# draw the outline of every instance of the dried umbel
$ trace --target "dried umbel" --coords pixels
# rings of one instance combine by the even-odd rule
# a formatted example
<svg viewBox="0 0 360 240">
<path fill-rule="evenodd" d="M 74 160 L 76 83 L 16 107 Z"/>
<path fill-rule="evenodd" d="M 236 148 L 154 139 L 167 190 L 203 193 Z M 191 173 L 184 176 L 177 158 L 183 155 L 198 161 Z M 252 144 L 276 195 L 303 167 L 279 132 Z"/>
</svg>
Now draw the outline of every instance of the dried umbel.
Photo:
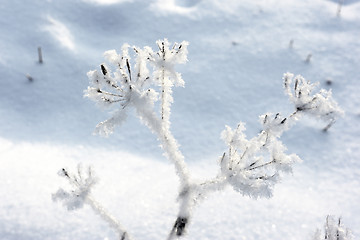
<svg viewBox="0 0 360 240">
<path fill-rule="evenodd" d="M 184 64 L 187 60 L 187 42 L 177 43 L 171 46 L 167 39 L 157 41 L 159 50 L 155 52 L 149 46 L 142 49 L 124 44 L 119 55 L 115 50 L 105 51 L 104 56 L 107 63 L 100 64 L 100 71 L 96 70 L 88 72 L 88 76 L 90 80 L 90 85 L 85 92 L 85 96 L 93 100 L 98 104 L 102 106 L 109 107 L 117 104 L 117 110 L 110 119 L 100 123 L 97 127 L 97 133 L 104 135 L 109 135 L 114 131 L 114 127 L 120 125 L 126 118 L 126 112 L 128 108 L 133 107 L 138 111 L 143 112 L 145 108 L 153 110 L 155 101 L 161 100 L 161 107 L 160 111 L 163 127 L 169 128 L 170 108 L 173 100 L 172 95 L 172 88 L 174 85 L 179 86 L 184 86 L 184 82 L 180 73 L 175 71 L 175 64 Z M 135 57 L 135 63 L 132 68 L 129 50 L 133 50 Z M 152 71 L 149 70 L 149 64 Z"/>
</svg>

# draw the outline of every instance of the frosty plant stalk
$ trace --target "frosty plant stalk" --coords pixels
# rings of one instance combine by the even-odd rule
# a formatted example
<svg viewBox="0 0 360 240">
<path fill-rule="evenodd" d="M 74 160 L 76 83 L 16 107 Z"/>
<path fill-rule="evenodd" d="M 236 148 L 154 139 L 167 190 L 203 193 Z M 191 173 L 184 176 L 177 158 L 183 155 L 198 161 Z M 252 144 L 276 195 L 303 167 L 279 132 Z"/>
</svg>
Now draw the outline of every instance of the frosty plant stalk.
<svg viewBox="0 0 360 240">
<path fill-rule="evenodd" d="M 119 55 L 115 50 L 106 51 L 104 55 L 106 63 L 101 64 L 99 70 L 89 71 L 90 84 L 84 95 L 104 108 L 116 108 L 111 117 L 96 126 L 96 133 L 107 136 L 126 120 L 127 113 L 129 108 L 134 108 L 137 115 L 143 124 L 147 126 L 158 139 L 167 159 L 173 163 L 180 182 L 179 195 L 179 208 L 177 217 L 167 239 L 174 239 L 184 236 L 187 228 L 191 221 L 194 207 L 209 193 L 221 190 L 228 185 L 232 186 L 234 190 L 253 198 L 271 197 L 274 185 L 279 182 L 282 173 L 288 173 L 292 171 L 292 164 L 302 161 L 296 154 L 286 154 L 286 148 L 280 140 L 282 133 L 290 128 L 304 115 L 320 118 L 328 122 L 328 129 L 343 112 L 332 98 L 331 91 L 321 90 L 317 93 L 313 93 L 316 84 L 311 84 L 302 77 L 287 73 L 283 76 L 285 90 L 294 106 L 294 112 L 285 117 L 278 113 L 266 113 L 259 118 L 263 130 L 256 136 L 248 140 L 245 134 L 245 124 L 240 122 L 234 130 L 227 125 L 221 136 L 227 145 L 228 149 L 222 153 L 219 161 L 220 169 L 217 175 L 203 182 L 198 182 L 192 179 L 183 156 L 170 129 L 170 118 L 172 98 L 172 90 L 174 86 L 185 86 L 180 73 L 175 71 L 175 65 L 187 63 L 187 42 L 176 43 L 172 45 L 165 39 L 156 41 L 158 49 L 154 51 L 149 47 L 139 48 L 124 44 Z M 64 168 L 59 174 L 68 179 L 73 188 L 70 192 L 62 189 L 52 196 L 56 200 L 61 200 L 69 210 L 80 208 L 84 204 L 88 204 L 119 233 L 119 239 L 126 240 L 131 238 L 124 228 L 91 197 L 91 189 L 96 183 L 92 170 L 88 172 L 86 179 L 79 169 L 77 176 L 69 174 Z"/>
<path fill-rule="evenodd" d="M 320 229 L 317 230 L 314 235 L 313 240 L 351 240 L 352 236 L 351 231 L 342 224 L 341 218 L 338 218 L 337 222 L 332 216 L 331 216 L 327 216 L 326 221 L 324 227 L 324 231 L 322 234 Z"/>
</svg>

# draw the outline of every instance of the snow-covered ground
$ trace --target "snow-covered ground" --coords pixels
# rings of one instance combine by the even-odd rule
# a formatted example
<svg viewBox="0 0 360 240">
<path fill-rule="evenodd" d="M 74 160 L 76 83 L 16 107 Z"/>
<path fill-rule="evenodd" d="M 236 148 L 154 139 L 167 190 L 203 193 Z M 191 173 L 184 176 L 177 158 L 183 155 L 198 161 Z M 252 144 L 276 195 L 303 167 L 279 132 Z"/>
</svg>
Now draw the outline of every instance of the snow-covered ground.
<svg viewBox="0 0 360 240">
<path fill-rule="evenodd" d="M 174 89 L 174 103 L 172 109 L 172 131 L 180 144 L 193 175 L 201 180 L 218 172 L 217 160 L 227 146 L 218 138 L 225 125 L 234 126 L 240 121 L 246 122 L 248 136 L 255 136 L 261 128 L 257 117 L 266 112 L 282 112 L 285 116 L 293 110 L 282 90 L 282 74 L 289 71 L 301 75 L 327 89 L 332 88 L 333 96 L 346 113 L 327 133 L 320 131 L 325 123 L 304 119 L 282 137 L 290 152 L 298 154 L 304 161 L 295 167 L 293 176 L 284 176 L 283 183 L 276 186 L 273 199 L 251 200 L 229 189 L 212 195 L 197 207 L 186 239 L 310 239 L 316 228 L 322 228 L 327 214 L 341 216 L 345 225 L 352 229 L 356 240 L 360 235 L 360 158 L 360 96 L 360 81 L 357 69 L 360 64 L 360 1 L 345 0 L 340 17 L 336 16 L 338 1 L 316 0 L 261 1 L 179 0 L 75 0 L 4 1 L 0 2 L 0 146 L 0 239 L 116 239 L 113 231 L 88 208 L 69 213 L 61 204 L 52 202 L 51 194 L 66 183 L 55 173 L 64 166 L 74 167 L 80 162 L 93 165 L 101 183 L 94 189 L 94 197 L 108 208 L 136 239 L 165 239 L 177 214 L 176 198 L 178 183 L 173 167 L 163 156 L 155 137 L 133 116 L 109 138 L 93 136 L 92 132 L 97 123 L 107 118 L 109 113 L 100 111 L 91 101 L 83 98 L 83 90 L 88 87 L 87 71 L 97 68 L 103 60 L 102 53 L 109 49 L 119 49 L 124 42 L 142 47 L 148 45 L 155 49 L 155 41 L 166 37 L 172 42 L 189 41 L 189 63 L 177 68 L 186 82 L 186 87 Z M 42 46 L 44 64 L 37 63 L 37 49 Z M 32 83 L 26 78 L 27 74 L 33 78 Z M 310 63 L 304 63 L 310 53 Z M 325 83 L 331 79 L 331 86 Z"/>
</svg>

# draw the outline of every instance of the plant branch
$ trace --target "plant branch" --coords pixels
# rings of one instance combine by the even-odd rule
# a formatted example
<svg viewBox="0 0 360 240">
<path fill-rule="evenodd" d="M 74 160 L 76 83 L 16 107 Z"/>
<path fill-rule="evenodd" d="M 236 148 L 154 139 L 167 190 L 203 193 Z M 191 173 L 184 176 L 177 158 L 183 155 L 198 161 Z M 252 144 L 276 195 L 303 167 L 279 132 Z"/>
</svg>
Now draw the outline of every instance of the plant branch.
<svg viewBox="0 0 360 240">
<path fill-rule="evenodd" d="M 108 212 L 96 201 L 90 196 L 89 195 L 86 199 L 86 203 L 92 208 L 95 213 L 99 215 L 102 219 L 108 223 L 111 228 L 112 228 L 118 233 L 119 239 L 124 240 L 134 240 L 127 232 L 119 222 Z"/>
<path fill-rule="evenodd" d="M 60 188 L 57 193 L 53 194 L 53 200 L 56 201 L 60 200 L 70 210 L 74 210 L 81 207 L 85 204 L 87 204 L 92 208 L 94 212 L 102 218 L 112 228 L 118 233 L 119 239 L 124 240 L 133 240 L 133 239 L 115 218 L 101 206 L 98 202 L 94 200 L 90 193 L 92 187 L 96 184 L 97 180 L 94 176 L 91 167 L 88 168 L 87 175 L 88 176 L 84 175 L 81 165 L 78 165 L 77 171 L 77 175 L 69 173 L 65 168 L 61 169 L 58 174 L 63 177 L 67 179 L 74 189 L 70 191 L 66 191 Z"/>
</svg>

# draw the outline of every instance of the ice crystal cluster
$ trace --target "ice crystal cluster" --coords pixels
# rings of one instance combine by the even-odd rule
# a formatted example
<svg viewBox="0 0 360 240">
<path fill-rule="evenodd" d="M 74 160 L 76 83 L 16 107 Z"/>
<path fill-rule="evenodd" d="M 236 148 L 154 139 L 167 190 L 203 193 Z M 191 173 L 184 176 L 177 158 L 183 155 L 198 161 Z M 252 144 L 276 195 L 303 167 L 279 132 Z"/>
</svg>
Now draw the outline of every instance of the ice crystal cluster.
<svg viewBox="0 0 360 240">
<path fill-rule="evenodd" d="M 120 54 L 113 50 L 104 52 L 105 63 L 100 64 L 99 69 L 88 72 L 90 85 L 85 92 L 85 96 L 96 102 L 99 106 L 112 108 L 112 117 L 96 125 L 96 133 L 107 136 L 113 132 L 115 128 L 125 121 L 129 108 L 134 108 L 139 119 L 152 131 L 159 141 L 166 157 L 173 163 L 180 182 L 179 195 L 179 208 L 177 217 L 167 239 L 174 239 L 184 235 L 192 217 L 194 207 L 208 194 L 214 191 L 218 191 L 229 185 L 236 191 L 254 198 L 271 197 L 274 185 L 279 182 L 282 173 L 288 173 L 292 171 L 292 164 L 302 161 L 297 155 L 287 153 L 286 148 L 280 139 L 281 135 L 298 121 L 302 115 L 308 115 L 327 121 L 326 131 L 343 112 L 332 98 L 331 91 L 322 90 L 313 94 L 316 84 L 311 84 L 302 77 L 287 73 L 283 76 L 285 90 L 294 106 L 294 112 L 285 117 L 279 113 L 267 113 L 259 117 L 263 130 L 255 137 L 248 139 L 245 133 L 245 124 L 240 122 L 234 130 L 227 125 L 221 136 L 228 148 L 221 154 L 220 160 L 219 173 L 212 178 L 199 183 L 192 179 L 189 172 L 183 155 L 179 149 L 178 144 L 170 129 L 170 111 L 173 100 L 172 95 L 172 87 L 185 85 L 180 73 L 175 70 L 176 64 L 183 64 L 187 62 L 187 42 L 176 43 L 172 45 L 165 39 L 156 41 L 157 50 L 155 51 L 149 47 L 139 48 L 126 44 L 122 46 Z M 75 188 L 70 192 L 61 189 L 54 195 L 54 199 L 63 201 L 69 210 L 81 207 L 84 203 L 88 204 L 119 233 L 120 239 L 131 239 L 123 227 L 94 200 L 90 196 L 91 188 L 95 183 L 90 170 L 85 179 L 79 170 L 78 177 L 69 174 L 67 170 L 62 170 L 61 175 L 69 180 Z"/>
<path fill-rule="evenodd" d="M 114 127 L 121 124 L 126 118 L 127 108 L 134 107 L 142 120 L 147 124 L 155 128 L 165 127 L 169 128 L 170 108 L 173 100 L 172 95 L 172 88 L 174 85 L 179 86 L 184 86 L 184 82 L 180 73 L 176 72 L 174 68 L 176 64 L 181 64 L 187 62 L 187 42 L 175 43 L 170 49 L 170 43 L 166 40 L 156 42 L 160 51 L 154 52 L 149 46 L 142 49 L 125 44 L 122 47 L 120 55 L 114 50 L 107 51 L 103 54 L 107 63 L 100 65 L 101 71 L 96 70 L 88 72 L 88 76 L 90 80 L 90 85 L 85 92 L 85 96 L 90 98 L 100 105 L 105 106 L 110 106 L 117 102 L 119 105 L 118 109 L 111 118 L 97 125 L 96 131 L 103 135 L 109 135 L 114 131 Z M 161 98 L 161 110 L 162 126 L 155 124 L 160 124 L 153 119 L 154 104 Z M 131 67 L 131 58 L 129 54 L 129 49 L 131 49 L 136 53 L 134 68 Z M 151 123 L 147 123 L 147 121 L 155 121 Z M 148 67 L 152 68 L 151 73 Z"/>
<path fill-rule="evenodd" d="M 65 168 L 62 169 L 57 173 L 61 176 L 66 178 L 69 182 L 73 189 L 67 191 L 61 188 L 53 195 L 53 201 L 62 201 L 64 205 L 69 210 L 74 210 L 83 207 L 84 203 L 86 202 L 89 195 L 93 186 L 97 183 L 97 179 L 95 178 L 91 167 L 88 168 L 87 173 L 84 173 L 83 168 L 79 164 L 77 174 L 73 174 L 68 172 Z"/>
</svg>

